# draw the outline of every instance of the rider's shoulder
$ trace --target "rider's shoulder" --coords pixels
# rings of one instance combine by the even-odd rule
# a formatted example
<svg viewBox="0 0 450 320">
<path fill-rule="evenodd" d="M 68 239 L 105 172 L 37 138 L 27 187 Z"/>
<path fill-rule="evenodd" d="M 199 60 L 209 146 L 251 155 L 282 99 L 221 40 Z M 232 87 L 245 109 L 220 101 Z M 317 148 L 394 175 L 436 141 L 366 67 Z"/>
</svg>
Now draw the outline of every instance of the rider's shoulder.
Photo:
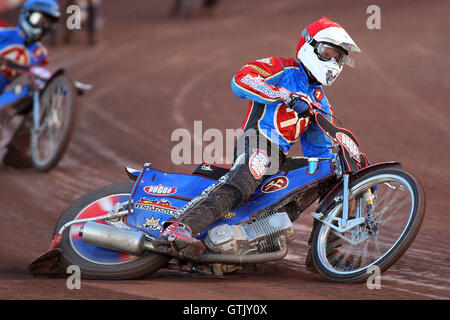
<svg viewBox="0 0 450 320">
<path fill-rule="evenodd" d="M 282 66 L 283 64 L 280 57 L 272 56 L 268 56 L 270 57 L 259 58 L 252 62 L 253 64 L 264 65 L 265 67 L 272 68 L 276 68 Z"/>
<path fill-rule="evenodd" d="M 266 64 L 273 67 L 277 66 L 290 67 L 298 67 L 298 65 L 294 58 L 287 58 L 275 56 L 270 56 L 272 57 L 267 57 L 255 60 L 255 62 L 262 63 Z"/>
<path fill-rule="evenodd" d="M 0 23 L 0 32 L 1 36 L 0 38 L 5 41 L 21 41 L 25 38 L 24 37 L 21 33 L 21 31 L 19 27 L 8 25 L 10 24 L 1 24 L 1 21 Z"/>
<path fill-rule="evenodd" d="M 0 32 L 3 33 L 10 33 L 19 34 L 20 32 L 20 28 L 17 26 L 12 25 L 0 20 Z"/>
<path fill-rule="evenodd" d="M 269 56 L 271 57 L 266 57 L 258 59 L 250 63 L 249 65 L 257 65 L 271 71 L 280 71 L 286 68 L 286 67 L 290 68 L 295 67 L 293 68 L 298 68 L 298 64 L 297 63 L 294 59 L 275 56 Z"/>
<path fill-rule="evenodd" d="M 278 57 L 279 61 L 283 64 L 284 67 L 290 67 L 299 68 L 298 64 L 296 60 L 292 58 L 288 58 Z"/>
</svg>

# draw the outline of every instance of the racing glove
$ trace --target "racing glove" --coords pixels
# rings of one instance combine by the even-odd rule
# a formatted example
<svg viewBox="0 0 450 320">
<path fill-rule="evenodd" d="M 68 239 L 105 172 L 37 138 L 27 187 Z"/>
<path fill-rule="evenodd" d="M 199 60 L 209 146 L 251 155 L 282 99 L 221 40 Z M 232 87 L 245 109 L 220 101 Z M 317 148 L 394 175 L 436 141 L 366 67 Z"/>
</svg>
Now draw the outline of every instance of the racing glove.
<svg viewBox="0 0 450 320">
<path fill-rule="evenodd" d="M 309 115 L 310 113 L 311 104 L 307 101 L 307 99 L 303 97 L 296 93 L 292 93 L 290 96 L 290 100 L 288 105 L 298 114 L 299 118 Z"/>
</svg>

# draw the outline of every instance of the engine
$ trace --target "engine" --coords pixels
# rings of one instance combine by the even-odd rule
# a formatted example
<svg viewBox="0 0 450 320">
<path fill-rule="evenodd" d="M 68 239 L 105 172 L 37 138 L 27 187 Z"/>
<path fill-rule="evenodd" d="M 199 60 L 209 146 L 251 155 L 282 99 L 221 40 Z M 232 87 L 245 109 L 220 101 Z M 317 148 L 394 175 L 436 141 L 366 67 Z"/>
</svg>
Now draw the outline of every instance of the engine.
<svg viewBox="0 0 450 320">
<path fill-rule="evenodd" d="M 237 225 L 229 225 L 225 224 L 212 228 L 205 239 L 205 243 L 209 250 L 215 253 L 232 254 L 254 254 L 275 251 L 279 249 L 277 245 L 279 237 L 284 235 L 287 241 L 291 240 L 294 234 L 293 225 L 286 212 L 271 212 L 258 216 L 252 223 Z"/>
</svg>

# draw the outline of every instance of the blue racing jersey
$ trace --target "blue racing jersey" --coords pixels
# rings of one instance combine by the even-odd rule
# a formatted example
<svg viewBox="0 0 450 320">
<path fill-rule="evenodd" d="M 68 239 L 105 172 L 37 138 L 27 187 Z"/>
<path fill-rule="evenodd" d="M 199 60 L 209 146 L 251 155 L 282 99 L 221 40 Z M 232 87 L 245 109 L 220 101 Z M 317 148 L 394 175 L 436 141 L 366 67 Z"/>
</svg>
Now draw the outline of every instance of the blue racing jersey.
<svg viewBox="0 0 450 320">
<path fill-rule="evenodd" d="M 46 66 L 48 62 L 47 59 L 47 49 L 39 42 L 28 44 L 26 42 L 24 33 L 18 25 L 17 27 L 11 26 L 5 26 L 5 24 L 0 24 L 0 56 L 26 66 L 30 66 L 37 65 Z M 3 66 L 0 70 L 0 92 L 3 92 L 4 88 L 8 85 L 17 74 L 14 70 L 9 69 Z"/>
<path fill-rule="evenodd" d="M 316 157 L 333 158 L 336 156 L 331 152 L 332 146 L 332 140 L 326 136 L 316 123 L 310 121 L 309 117 L 299 118 L 296 112 L 285 103 L 291 93 L 301 93 L 312 103 L 319 104 L 322 109 L 328 113 L 332 114 L 332 109 L 324 94 L 322 86 L 316 83 L 311 83 L 302 64 L 291 58 L 270 57 L 247 63 L 234 76 L 231 83 L 233 92 L 240 98 L 250 99 L 248 110 L 242 127 L 244 131 L 251 128 L 257 130 L 273 143 L 277 144 L 286 155 L 295 142 L 301 140 L 303 155 L 307 157 Z M 332 120 L 330 115 L 324 114 L 328 119 Z"/>
</svg>

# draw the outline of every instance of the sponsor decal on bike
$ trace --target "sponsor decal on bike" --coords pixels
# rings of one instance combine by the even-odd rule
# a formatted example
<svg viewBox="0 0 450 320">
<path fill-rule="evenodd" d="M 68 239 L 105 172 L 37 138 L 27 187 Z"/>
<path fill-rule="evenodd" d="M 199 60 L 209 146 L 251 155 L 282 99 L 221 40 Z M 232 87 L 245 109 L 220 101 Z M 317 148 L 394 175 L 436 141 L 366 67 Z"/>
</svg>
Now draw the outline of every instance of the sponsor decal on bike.
<svg viewBox="0 0 450 320">
<path fill-rule="evenodd" d="M 142 199 L 137 202 L 136 201 L 135 208 L 153 211 L 170 215 L 174 215 L 178 212 L 178 208 L 175 207 L 171 205 L 171 204 L 167 199 L 163 199 L 159 201 L 155 200 L 151 200 L 146 198 L 142 198 Z"/>
<path fill-rule="evenodd" d="M 236 216 L 236 213 L 234 212 L 227 212 L 229 213 L 225 214 L 224 218 L 229 219 L 230 219 L 235 216 Z"/>
<path fill-rule="evenodd" d="M 177 212 L 177 217 L 179 216 L 187 210 L 191 208 L 197 203 L 208 196 L 212 191 L 215 188 L 226 181 L 228 177 L 229 176 L 225 175 L 220 178 L 218 183 L 214 183 L 202 191 L 200 195 L 197 196 L 187 203 L 178 211 Z"/>
<path fill-rule="evenodd" d="M 20 84 L 16 84 L 18 85 L 15 85 L 13 89 L 14 93 L 14 94 L 18 95 L 22 93 L 23 89 L 23 86 Z"/>
<path fill-rule="evenodd" d="M 354 159 L 360 162 L 360 152 L 358 147 L 356 143 L 349 136 L 344 133 L 340 132 L 339 131 L 336 135 L 337 140 L 341 143 Z"/>
<path fill-rule="evenodd" d="M 266 152 L 262 150 L 256 149 L 254 149 L 252 155 L 249 160 L 249 168 L 251 172 L 255 179 L 258 179 L 262 177 L 265 173 L 270 162 Z"/>
<path fill-rule="evenodd" d="M 201 170 L 208 171 L 213 171 L 213 170 L 210 165 L 211 164 L 204 164 L 201 166 Z"/>
<path fill-rule="evenodd" d="M 159 185 L 157 186 L 148 186 L 144 187 L 144 191 L 149 194 L 154 195 L 162 196 L 175 194 L 177 191 L 177 187 L 170 187 Z"/>
<path fill-rule="evenodd" d="M 284 176 L 280 176 L 278 177 L 273 178 L 267 182 L 261 187 L 261 191 L 264 193 L 270 193 L 278 191 L 283 189 L 287 187 L 289 183 L 289 179 Z"/>
<path fill-rule="evenodd" d="M 317 89 L 319 88 L 315 89 L 314 94 L 315 99 L 318 101 L 322 100 L 323 96 L 323 92 L 319 89 Z"/>
<path fill-rule="evenodd" d="M 151 218 L 152 219 L 145 218 L 146 222 L 142 226 L 142 228 L 153 231 L 160 230 L 162 230 L 162 227 L 160 223 L 159 224 L 160 219 L 154 219 L 153 215 Z"/>
</svg>

